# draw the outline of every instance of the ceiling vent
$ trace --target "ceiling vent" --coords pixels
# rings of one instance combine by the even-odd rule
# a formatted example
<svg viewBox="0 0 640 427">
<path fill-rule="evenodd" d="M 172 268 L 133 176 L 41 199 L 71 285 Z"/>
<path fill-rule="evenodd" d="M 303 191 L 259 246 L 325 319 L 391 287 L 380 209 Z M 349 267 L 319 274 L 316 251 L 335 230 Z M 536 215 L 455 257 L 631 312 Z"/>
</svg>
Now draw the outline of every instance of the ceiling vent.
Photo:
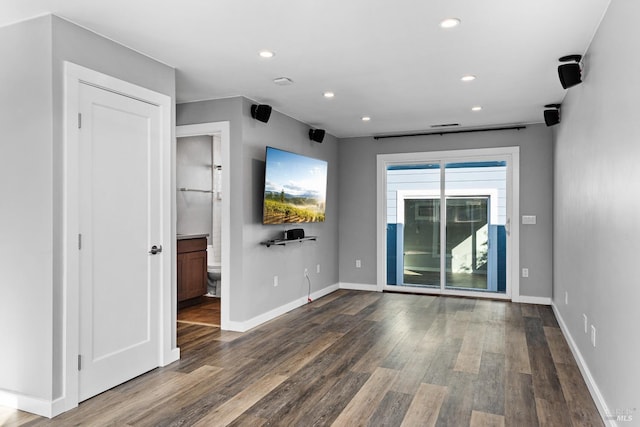
<svg viewBox="0 0 640 427">
<path fill-rule="evenodd" d="M 450 123 L 446 124 L 441 124 L 431 125 L 431 128 L 443 128 L 454 127 L 461 126 L 457 123 Z"/>
<path fill-rule="evenodd" d="M 290 78 L 284 77 L 278 77 L 273 80 L 274 84 L 281 86 L 288 86 L 293 84 L 293 82 Z"/>
</svg>

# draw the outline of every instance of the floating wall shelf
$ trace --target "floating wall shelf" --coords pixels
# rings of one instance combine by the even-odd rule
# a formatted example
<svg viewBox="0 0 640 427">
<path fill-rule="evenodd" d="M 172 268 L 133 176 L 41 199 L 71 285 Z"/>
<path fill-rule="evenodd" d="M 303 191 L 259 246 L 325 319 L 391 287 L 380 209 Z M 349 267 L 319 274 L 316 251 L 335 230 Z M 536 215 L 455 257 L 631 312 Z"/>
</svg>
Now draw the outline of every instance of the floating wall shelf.
<svg viewBox="0 0 640 427">
<path fill-rule="evenodd" d="M 293 239 L 289 240 L 285 239 L 279 239 L 269 240 L 262 242 L 260 243 L 265 246 L 269 247 L 273 245 L 276 246 L 276 245 L 283 246 L 288 244 L 306 241 L 315 241 L 317 240 L 317 236 L 306 236 L 306 237 L 298 239 Z"/>
</svg>

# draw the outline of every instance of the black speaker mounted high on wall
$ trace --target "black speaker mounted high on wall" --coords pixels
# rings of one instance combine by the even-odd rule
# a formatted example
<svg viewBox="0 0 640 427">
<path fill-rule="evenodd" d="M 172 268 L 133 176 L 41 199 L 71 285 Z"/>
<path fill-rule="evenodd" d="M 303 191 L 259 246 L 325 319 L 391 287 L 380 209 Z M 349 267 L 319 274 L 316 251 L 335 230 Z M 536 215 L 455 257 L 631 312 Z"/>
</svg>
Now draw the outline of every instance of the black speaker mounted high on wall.
<svg viewBox="0 0 640 427">
<path fill-rule="evenodd" d="M 544 118 L 546 126 L 552 126 L 558 124 L 560 121 L 560 116 L 559 112 L 560 104 L 548 104 L 544 107 L 550 109 L 544 110 Z"/>
<path fill-rule="evenodd" d="M 272 110 L 272 106 L 265 104 L 253 104 L 251 107 L 251 116 L 255 119 L 262 122 L 267 123 L 270 117 Z"/>
<path fill-rule="evenodd" d="M 309 136 L 310 140 L 320 143 L 322 143 L 323 139 L 325 135 L 325 130 L 321 129 L 310 129 L 309 132 Z"/>
<path fill-rule="evenodd" d="M 582 71 L 580 62 L 583 57 L 580 55 L 570 55 L 559 58 L 559 62 L 572 62 L 558 66 L 558 73 L 561 84 L 564 89 L 566 89 L 581 83 Z"/>
</svg>

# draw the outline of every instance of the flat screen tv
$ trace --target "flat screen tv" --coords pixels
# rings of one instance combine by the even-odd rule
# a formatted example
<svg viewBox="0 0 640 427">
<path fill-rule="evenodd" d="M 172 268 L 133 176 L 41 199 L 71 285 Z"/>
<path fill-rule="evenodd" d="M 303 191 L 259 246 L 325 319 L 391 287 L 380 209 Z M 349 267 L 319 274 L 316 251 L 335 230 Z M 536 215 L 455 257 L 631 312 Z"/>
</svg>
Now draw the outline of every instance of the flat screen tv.
<svg viewBox="0 0 640 427">
<path fill-rule="evenodd" d="M 267 146 L 265 161 L 265 182 L 263 212 L 263 224 L 278 224 L 320 222 L 325 220 L 326 191 L 327 183 L 327 162 Z"/>
</svg>

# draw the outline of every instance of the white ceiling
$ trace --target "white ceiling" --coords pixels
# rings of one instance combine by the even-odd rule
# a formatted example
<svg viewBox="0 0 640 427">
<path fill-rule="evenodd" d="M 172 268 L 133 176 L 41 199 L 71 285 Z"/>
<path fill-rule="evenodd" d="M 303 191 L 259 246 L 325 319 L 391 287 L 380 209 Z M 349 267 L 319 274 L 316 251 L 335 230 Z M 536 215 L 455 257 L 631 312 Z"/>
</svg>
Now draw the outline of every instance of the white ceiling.
<svg viewBox="0 0 640 427">
<path fill-rule="evenodd" d="M 544 104 L 561 102 L 565 93 L 557 77 L 558 58 L 568 54 L 584 54 L 611 0 L 217 0 L 0 0 L 0 26 L 45 13 L 53 13 L 176 68 L 178 103 L 243 95 L 339 137 L 427 131 L 435 124 L 458 123 L 464 128 L 542 122 Z M 456 29 L 442 30 L 438 22 L 447 17 L 457 17 L 463 22 Z M 290 86 L 276 86 L 271 80 L 285 75 L 295 82 Z M 258 56 L 259 50 L 275 50 L 276 56 L 268 61 Z M 459 80 L 465 74 L 477 75 L 477 80 L 466 84 Z M 336 92 L 335 98 L 328 100 L 321 95 L 328 90 Z M 475 104 L 484 107 L 479 113 L 470 111 Z M 361 122 L 360 117 L 371 116 L 371 122 Z"/>
</svg>

